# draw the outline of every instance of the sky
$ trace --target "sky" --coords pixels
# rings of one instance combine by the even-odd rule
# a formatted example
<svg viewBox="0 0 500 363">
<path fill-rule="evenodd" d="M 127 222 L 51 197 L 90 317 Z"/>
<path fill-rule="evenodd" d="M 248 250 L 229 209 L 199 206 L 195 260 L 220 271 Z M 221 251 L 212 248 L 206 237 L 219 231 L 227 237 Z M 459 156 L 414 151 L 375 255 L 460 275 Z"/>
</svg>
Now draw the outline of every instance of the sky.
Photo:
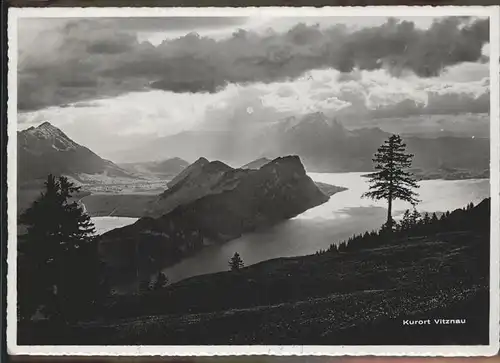
<svg viewBox="0 0 500 363">
<path fill-rule="evenodd" d="M 48 121 L 59 127 L 77 142 L 85 145 L 104 157 L 138 142 L 187 130 L 200 129 L 216 130 L 238 127 L 251 127 L 313 112 L 321 112 L 339 119 L 348 127 L 360 120 L 454 114 L 483 114 L 489 112 L 489 28 L 487 19 L 460 17 L 412 17 L 401 18 L 363 17 L 272 18 L 218 17 L 165 18 L 44 18 L 18 19 L 18 127 L 22 129 Z"/>
</svg>

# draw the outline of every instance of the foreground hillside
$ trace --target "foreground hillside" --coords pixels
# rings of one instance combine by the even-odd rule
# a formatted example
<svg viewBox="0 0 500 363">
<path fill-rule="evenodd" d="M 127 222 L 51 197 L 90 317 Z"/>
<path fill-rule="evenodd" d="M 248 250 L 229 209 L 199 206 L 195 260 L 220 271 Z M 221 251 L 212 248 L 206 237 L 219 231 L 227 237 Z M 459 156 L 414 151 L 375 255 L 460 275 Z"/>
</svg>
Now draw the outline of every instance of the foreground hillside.
<svg viewBox="0 0 500 363">
<path fill-rule="evenodd" d="M 427 345 L 440 344 L 487 344 L 489 317 L 489 199 L 472 209 L 456 211 L 441 220 L 435 220 L 395 234 L 391 240 L 382 235 L 370 234 L 355 239 L 346 247 L 336 248 L 310 256 L 270 260 L 233 272 L 226 272 L 190 278 L 160 290 L 133 296 L 113 298 L 99 319 L 68 326 L 61 330 L 48 330 L 46 325 L 40 337 L 35 329 L 24 332 L 23 341 L 55 341 L 66 344 L 194 344 L 313 344 L 344 345 L 383 344 Z M 416 326 L 403 325 L 403 320 L 431 319 L 432 324 Z M 435 324 L 434 319 L 466 319 L 464 324 Z"/>
</svg>

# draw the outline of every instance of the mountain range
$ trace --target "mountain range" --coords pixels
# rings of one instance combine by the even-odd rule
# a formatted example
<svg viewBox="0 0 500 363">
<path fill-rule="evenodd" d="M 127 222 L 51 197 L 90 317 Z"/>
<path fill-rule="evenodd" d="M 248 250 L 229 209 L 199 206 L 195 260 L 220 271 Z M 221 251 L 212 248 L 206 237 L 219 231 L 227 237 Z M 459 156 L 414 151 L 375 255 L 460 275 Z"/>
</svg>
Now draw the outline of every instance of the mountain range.
<svg viewBox="0 0 500 363">
<path fill-rule="evenodd" d="M 151 205 L 146 214 L 150 216 L 159 216 L 172 210 L 179 205 L 191 202 L 206 195 L 219 193 L 233 186 L 227 180 L 236 180 L 241 173 L 227 165 L 219 161 L 214 161 L 210 162 L 205 158 L 200 158 L 186 168 L 168 183 L 168 189 L 161 193 L 155 201 Z M 234 175 L 225 174 L 232 171 Z"/>
<path fill-rule="evenodd" d="M 177 157 L 167 159 L 158 161 L 141 162 L 131 163 L 121 163 L 117 165 L 122 168 L 130 172 L 139 174 L 155 176 L 159 178 L 165 179 L 169 179 L 176 176 L 178 174 L 190 164 L 186 161 Z"/>
<path fill-rule="evenodd" d="M 172 157 L 176 156 L 189 161 L 197 160 L 201 156 L 222 161 L 230 165 L 242 165 L 259 158 L 272 159 L 284 155 L 299 155 L 307 171 L 314 172 L 353 172 L 372 171 L 372 155 L 390 134 L 377 127 L 369 128 L 348 129 L 334 119 L 328 118 L 325 114 L 318 112 L 299 117 L 291 117 L 275 122 L 264 122 L 256 126 L 223 129 L 219 130 L 199 130 L 187 131 L 174 135 L 159 138 L 147 144 L 115 154 L 117 158 L 152 160 L 159 154 Z M 413 163 L 414 168 L 424 173 L 440 171 L 467 170 L 482 173 L 489 169 L 490 146 L 488 138 L 456 137 L 452 136 L 428 138 L 409 136 L 404 138 L 409 152 L 415 155 Z"/>
<path fill-rule="evenodd" d="M 263 157 L 246 164 L 241 167 L 241 169 L 259 169 L 266 164 L 272 161 L 271 160 L 271 159 L 264 157 Z"/>
<path fill-rule="evenodd" d="M 137 270 L 146 271 L 174 263 L 196 252 L 208 244 L 224 242 L 239 237 L 244 233 L 268 227 L 297 215 L 328 200 L 329 196 L 323 193 L 307 175 L 297 155 L 274 159 L 259 169 L 234 169 L 218 161 L 209 162 L 203 159 L 187 168 L 185 173 L 159 197 L 150 217 L 143 217 L 133 224 L 107 232 L 100 237 L 101 255 L 113 271 L 120 271 L 122 278 Z"/>
<path fill-rule="evenodd" d="M 129 173 L 112 162 L 104 159 L 100 157 L 89 149 L 75 142 L 59 129 L 48 122 L 45 122 L 37 127 L 31 127 L 17 133 L 18 167 L 18 178 L 20 183 L 33 181 L 46 178 L 47 174 L 51 173 L 55 175 L 67 175 L 79 179 L 80 174 L 104 174 L 110 177 L 132 177 Z"/>
<path fill-rule="evenodd" d="M 220 161 L 228 165 L 245 165 L 240 168 L 256 168 L 282 155 L 298 155 L 308 172 L 355 172 L 372 171 L 372 155 L 390 134 L 378 128 L 361 128 L 350 130 L 334 119 L 330 119 L 322 113 L 314 113 L 301 117 L 290 117 L 280 121 L 240 130 L 196 130 L 159 138 L 152 142 L 120 153 L 119 159 L 130 161 L 119 165 L 102 158 L 87 148 L 73 141 L 59 129 L 47 122 L 40 125 L 18 132 L 18 178 L 22 182 L 45 177 L 48 173 L 69 175 L 77 178 L 86 174 L 101 174 L 111 177 L 139 178 L 152 176 L 162 179 L 172 179 L 188 166 L 189 162 L 203 158 Z M 488 177 L 490 154 L 489 138 L 456 137 L 448 136 L 429 138 L 409 136 L 404 138 L 408 152 L 414 154 L 413 166 L 416 173 L 423 178 L 449 178 Z M 156 161 L 161 154 L 165 160 Z"/>
</svg>

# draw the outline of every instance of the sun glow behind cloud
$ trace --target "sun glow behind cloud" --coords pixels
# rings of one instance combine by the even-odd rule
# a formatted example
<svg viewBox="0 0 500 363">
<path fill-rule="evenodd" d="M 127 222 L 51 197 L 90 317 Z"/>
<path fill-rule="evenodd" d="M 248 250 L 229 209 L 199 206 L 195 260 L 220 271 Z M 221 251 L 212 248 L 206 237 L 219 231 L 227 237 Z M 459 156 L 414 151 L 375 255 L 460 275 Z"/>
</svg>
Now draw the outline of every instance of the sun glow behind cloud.
<svg viewBox="0 0 500 363">
<path fill-rule="evenodd" d="M 391 76 L 385 70 L 363 71 L 356 70 L 347 75 L 333 69 L 311 71 L 296 80 L 270 83 L 256 83 L 247 85 L 231 84 L 216 93 L 179 93 L 157 90 L 130 93 L 115 97 L 86 102 L 78 102 L 62 107 L 52 107 L 41 110 L 19 114 L 19 126 L 25 128 L 49 120 L 77 141 L 104 155 L 113 149 L 127 148 L 131 135 L 145 138 L 163 136 L 200 128 L 218 130 L 230 127 L 250 127 L 278 121 L 289 116 L 297 116 L 313 112 L 323 112 L 332 117 L 338 117 L 348 126 L 362 120 L 378 117 L 399 117 L 405 114 L 425 114 L 429 106 L 432 114 L 439 113 L 440 104 L 446 110 L 467 110 L 473 105 L 488 112 L 489 81 L 486 64 L 472 66 L 465 64 L 452 69 L 441 77 L 420 78 L 410 73 L 399 78 Z M 106 142 L 111 136 L 114 140 L 112 148 Z M 463 76 L 468 72 L 474 76 L 470 76 Z M 482 100 L 484 105 L 476 105 Z"/>
</svg>

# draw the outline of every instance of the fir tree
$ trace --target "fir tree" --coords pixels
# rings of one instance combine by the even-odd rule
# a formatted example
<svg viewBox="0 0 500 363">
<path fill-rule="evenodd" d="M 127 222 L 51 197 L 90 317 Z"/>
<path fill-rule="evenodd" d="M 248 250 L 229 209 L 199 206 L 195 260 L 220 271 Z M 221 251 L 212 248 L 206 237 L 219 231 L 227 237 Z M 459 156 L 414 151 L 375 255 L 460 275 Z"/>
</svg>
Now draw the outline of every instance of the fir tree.
<svg viewBox="0 0 500 363">
<path fill-rule="evenodd" d="M 412 215 L 409 209 L 407 209 L 404 214 L 402 219 L 400 223 L 400 229 L 401 231 L 405 231 L 412 227 Z"/>
<path fill-rule="evenodd" d="M 373 160 L 377 171 L 369 175 L 370 179 L 370 184 L 369 191 L 362 196 L 378 200 L 383 199 L 387 200 L 388 206 L 386 229 L 391 231 L 393 226 L 392 211 L 392 207 L 393 201 L 399 199 L 410 203 L 415 206 L 418 202 L 417 193 L 413 190 L 419 187 L 412 173 L 405 170 L 410 168 L 413 155 L 405 152 L 406 146 L 399 135 L 393 135 L 380 146 L 374 156 Z"/>
<path fill-rule="evenodd" d="M 413 208 L 413 209 L 410 220 L 412 221 L 410 223 L 411 225 L 413 227 L 417 225 L 418 225 L 421 219 L 421 215 L 416 208 Z"/>
<path fill-rule="evenodd" d="M 235 253 L 229 262 L 229 266 L 232 272 L 233 271 L 237 271 L 244 267 L 244 264 L 240 256 L 236 251 Z"/>
<path fill-rule="evenodd" d="M 153 286 L 153 289 L 156 290 L 160 289 L 164 287 L 168 284 L 168 278 L 164 273 L 160 271 L 157 276 L 156 280 Z"/>
<path fill-rule="evenodd" d="M 48 318 L 54 320 L 70 320 L 78 310 L 89 308 L 89 304 L 94 303 L 103 284 L 101 273 L 101 267 L 94 238 L 95 230 L 90 218 L 80 207 L 77 202 L 69 202 L 69 198 L 79 190 L 65 177 L 57 178 L 49 174 L 45 183 L 45 189 L 29 208 L 20 215 L 19 222 L 26 227 L 27 233 L 22 236 L 19 248 L 18 273 L 18 300 L 21 319 L 29 319 L 36 311 L 40 311 Z"/>
<path fill-rule="evenodd" d="M 428 212 L 427 211 L 424 215 L 423 219 L 422 220 L 424 225 L 426 225 L 430 224 L 431 220 L 431 218 Z"/>
<path fill-rule="evenodd" d="M 435 212 L 432 215 L 431 219 L 431 223 L 434 224 L 439 220 Z"/>
</svg>

